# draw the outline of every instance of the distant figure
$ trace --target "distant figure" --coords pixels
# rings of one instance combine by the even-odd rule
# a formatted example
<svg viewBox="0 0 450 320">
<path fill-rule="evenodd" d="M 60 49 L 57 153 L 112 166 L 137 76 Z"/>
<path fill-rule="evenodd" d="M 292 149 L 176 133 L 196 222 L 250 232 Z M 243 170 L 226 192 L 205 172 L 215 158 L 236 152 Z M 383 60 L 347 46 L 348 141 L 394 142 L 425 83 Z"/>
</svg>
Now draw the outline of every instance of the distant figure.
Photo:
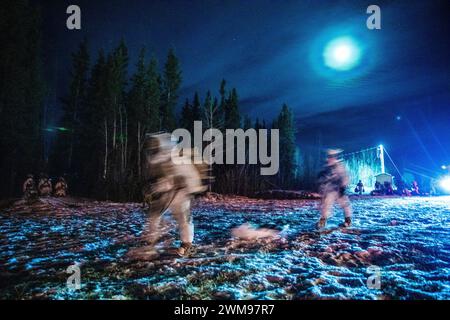
<svg viewBox="0 0 450 320">
<path fill-rule="evenodd" d="M 23 192 L 25 200 L 29 200 L 36 199 L 38 195 L 35 182 L 34 180 L 34 176 L 31 174 L 29 174 L 23 185 Z"/>
<path fill-rule="evenodd" d="M 189 255 L 193 250 L 192 245 L 194 234 L 192 218 L 190 210 L 191 202 L 195 195 L 207 191 L 202 181 L 205 166 L 190 164 L 177 164 L 172 161 L 171 156 L 171 152 L 173 147 L 170 134 L 158 134 L 149 136 L 144 145 L 144 150 L 146 153 L 146 173 L 149 179 L 147 184 L 143 189 L 144 201 L 148 203 L 149 207 L 149 216 L 146 227 L 147 231 L 146 240 L 150 243 L 150 247 L 154 247 L 160 236 L 160 221 L 162 216 L 166 211 L 170 210 L 178 225 L 182 244 L 177 253 L 181 256 Z M 191 158 L 191 154 L 182 156 L 186 159 Z"/>
<path fill-rule="evenodd" d="M 435 196 L 439 193 L 437 191 L 438 187 L 438 183 L 436 179 L 432 178 L 430 180 L 430 196 Z"/>
<path fill-rule="evenodd" d="M 418 181 L 413 181 L 411 191 L 411 195 L 415 196 L 419 196 L 420 194 L 419 186 L 417 182 Z"/>
<path fill-rule="evenodd" d="M 384 184 L 384 194 L 387 195 L 393 195 L 394 193 L 393 188 L 391 183 L 387 181 L 385 181 Z"/>
<path fill-rule="evenodd" d="M 317 226 L 321 228 L 325 227 L 327 219 L 335 201 L 343 208 L 345 215 L 345 220 L 343 226 L 347 227 L 351 225 L 351 221 L 352 211 L 349 199 L 345 192 L 349 182 L 349 178 L 344 166 L 339 158 L 342 151 L 340 150 L 329 150 L 328 153 L 326 166 L 319 176 L 319 191 L 322 197 L 321 216 Z"/>
<path fill-rule="evenodd" d="M 55 186 L 55 196 L 58 197 L 65 197 L 67 194 L 68 186 L 64 178 L 63 177 L 59 177 L 57 182 Z"/>
<path fill-rule="evenodd" d="M 400 179 L 399 178 L 398 182 L 396 182 L 397 187 L 396 194 L 401 196 L 405 195 L 405 186 L 404 182 Z"/>
<path fill-rule="evenodd" d="M 385 194 L 385 189 L 383 184 L 382 184 L 378 181 L 376 181 L 374 190 L 372 190 L 371 195 L 374 196 L 380 196 Z"/>
<path fill-rule="evenodd" d="M 376 181 L 375 186 L 375 191 L 377 191 L 379 193 L 383 192 L 382 191 L 382 184 L 378 181 Z"/>
<path fill-rule="evenodd" d="M 411 196 L 411 192 L 408 188 L 406 183 L 402 180 L 400 179 L 397 183 L 397 194 L 403 196 Z"/>
<path fill-rule="evenodd" d="M 361 195 L 365 192 L 364 185 L 362 181 L 363 180 L 359 180 L 358 184 L 356 185 L 355 192 L 356 193 L 360 195 Z"/>
<path fill-rule="evenodd" d="M 46 174 L 41 174 L 41 177 L 39 181 L 38 187 L 39 195 L 42 196 L 50 196 L 52 192 L 52 186 L 51 181 Z"/>
</svg>

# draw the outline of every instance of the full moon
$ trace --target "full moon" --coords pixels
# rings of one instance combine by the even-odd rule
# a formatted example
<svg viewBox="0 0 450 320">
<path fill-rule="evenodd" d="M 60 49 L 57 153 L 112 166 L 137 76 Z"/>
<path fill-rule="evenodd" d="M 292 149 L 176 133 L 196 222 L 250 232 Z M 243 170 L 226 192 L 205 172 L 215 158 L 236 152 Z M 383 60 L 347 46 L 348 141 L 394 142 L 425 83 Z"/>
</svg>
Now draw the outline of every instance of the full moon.
<svg viewBox="0 0 450 320">
<path fill-rule="evenodd" d="M 326 46 L 324 50 L 323 55 L 325 65 L 333 69 L 340 71 L 346 71 L 356 67 L 359 63 L 361 53 L 359 48 L 356 42 L 352 38 L 348 37 L 340 37 L 342 38 L 337 38 L 329 42 Z"/>
</svg>

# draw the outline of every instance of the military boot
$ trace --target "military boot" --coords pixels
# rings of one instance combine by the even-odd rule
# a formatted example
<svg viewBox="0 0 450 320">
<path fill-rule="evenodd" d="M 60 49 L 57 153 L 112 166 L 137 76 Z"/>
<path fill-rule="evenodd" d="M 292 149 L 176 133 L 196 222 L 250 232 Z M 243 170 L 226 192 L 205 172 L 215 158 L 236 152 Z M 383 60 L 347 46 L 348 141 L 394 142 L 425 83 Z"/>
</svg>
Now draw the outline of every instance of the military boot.
<svg viewBox="0 0 450 320">
<path fill-rule="evenodd" d="M 317 224 L 317 229 L 321 229 L 325 227 L 326 225 L 326 219 L 324 218 L 320 218 L 319 222 Z"/>
<path fill-rule="evenodd" d="M 182 257 L 186 257 L 190 255 L 195 251 L 193 246 L 192 243 L 182 243 L 182 244 L 178 250 L 177 249 L 177 254 Z"/>
<path fill-rule="evenodd" d="M 351 225 L 351 219 L 350 217 L 346 217 L 343 225 L 345 227 L 350 227 Z"/>
</svg>

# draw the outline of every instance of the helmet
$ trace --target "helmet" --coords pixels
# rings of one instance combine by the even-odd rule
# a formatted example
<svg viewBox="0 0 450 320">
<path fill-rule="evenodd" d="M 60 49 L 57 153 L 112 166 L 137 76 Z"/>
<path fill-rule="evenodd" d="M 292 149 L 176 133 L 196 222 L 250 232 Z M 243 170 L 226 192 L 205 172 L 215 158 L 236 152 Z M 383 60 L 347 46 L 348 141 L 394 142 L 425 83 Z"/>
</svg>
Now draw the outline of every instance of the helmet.
<svg viewBox="0 0 450 320">
<path fill-rule="evenodd" d="M 327 152 L 327 157 L 330 158 L 339 158 L 343 151 L 342 149 L 328 149 Z"/>
</svg>

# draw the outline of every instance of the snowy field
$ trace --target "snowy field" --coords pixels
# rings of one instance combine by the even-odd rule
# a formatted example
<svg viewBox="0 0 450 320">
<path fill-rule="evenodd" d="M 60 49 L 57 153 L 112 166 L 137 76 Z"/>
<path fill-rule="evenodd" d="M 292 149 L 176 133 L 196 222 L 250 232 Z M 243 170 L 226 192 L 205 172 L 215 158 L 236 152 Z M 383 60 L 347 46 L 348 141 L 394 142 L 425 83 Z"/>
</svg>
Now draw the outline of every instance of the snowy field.
<svg viewBox="0 0 450 320">
<path fill-rule="evenodd" d="M 196 233 L 197 252 L 191 258 L 179 258 L 170 253 L 178 243 L 173 221 L 168 214 L 163 226 L 169 231 L 162 239 L 159 255 L 147 261 L 132 260 L 126 255 L 131 248 L 138 246 L 146 215 L 139 209 L 115 211 L 110 205 L 107 210 L 68 210 L 64 213 L 30 214 L 0 213 L 0 299 L 276 299 L 450 299 L 450 197 L 432 198 L 375 198 L 353 199 L 354 223 L 350 229 L 334 229 L 344 218 L 338 209 L 328 223 L 329 232 L 319 234 L 313 230 L 318 217 L 318 201 L 284 200 L 255 200 L 239 198 L 213 202 L 198 201 L 193 211 Z M 260 227 L 282 230 L 281 238 L 270 240 L 246 241 L 231 238 L 231 229 L 247 222 Z M 69 290 L 66 285 L 66 268 L 76 262 L 81 266 L 81 290 Z M 379 266 L 381 271 L 381 289 L 369 289 L 367 283 L 369 266 Z"/>
</svg>

